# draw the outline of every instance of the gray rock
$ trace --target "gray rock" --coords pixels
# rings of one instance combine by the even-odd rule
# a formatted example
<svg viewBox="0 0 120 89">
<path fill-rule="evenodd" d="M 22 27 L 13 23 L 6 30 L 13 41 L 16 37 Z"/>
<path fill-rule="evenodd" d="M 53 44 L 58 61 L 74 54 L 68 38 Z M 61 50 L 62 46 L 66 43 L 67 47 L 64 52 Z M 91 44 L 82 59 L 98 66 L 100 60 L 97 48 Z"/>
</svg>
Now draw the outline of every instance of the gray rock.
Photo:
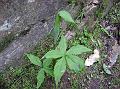
<svg viewBox="0 0 120 89">
<path fill-rule="evenodd" d="M 33 49 L 38 42 L 47 34 L 51 31 L 53 24 L 54 20 L 54 16 L 57 11 L 58 10 L 66 5 L 66 0 L 36 0 L 33 2 L 28 2 L 28 0 L 6 0 L 2 2 L 2 6 L 4 7 L 0 7 L 1 14 L 0 17 L 0 40 L 1 40 L 5 37 L 9 36 L 11 33 L 16 39 L 11 42 L 8 47 L 5 48 L 0 54 L 0 71 L 2 71 L 7 67 L 5 66 L 15 65 L 17 65 L 16 66 L 21 64 L 25 61 L 20 58 L 24 55 L 24 53 L 28 52 Z M 3 4 L 4 2 L 4 6 Z M 43 22 L 44 21 L 46 22 Z"/>
</svg>

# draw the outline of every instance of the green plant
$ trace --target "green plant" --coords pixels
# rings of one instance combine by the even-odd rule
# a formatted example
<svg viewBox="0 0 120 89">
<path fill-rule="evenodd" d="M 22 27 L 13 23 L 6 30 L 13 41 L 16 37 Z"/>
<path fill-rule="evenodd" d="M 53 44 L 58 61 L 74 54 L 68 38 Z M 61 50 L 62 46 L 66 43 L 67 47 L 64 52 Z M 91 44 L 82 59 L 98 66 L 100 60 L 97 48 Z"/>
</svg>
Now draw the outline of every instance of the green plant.
<svg viewBox="0 0 120 89">
<path fill-rule="evenodd" d="M 66 22 L 67 22 L 75 24 L 74 19 L 73 21 L 72 17 L 69 12 L 68 12 L 64 10 L 60 11 L 59 11 L 56 16 L 54 24 L 54 27 L 52 31 L 52 35 L 54 38 L 55 44 L 57 40 L 58 40 L 60 32 L 60 27 L 62 26 L 60 26 L 63 18 Z"/>
<path fill-rule="evenodd" d="M 89 30 L 87 26 L 84 26 L 84 28 L 80 35 L 79 39 L 81 44 L 86 45 L 84 46 L 90 47 L 94 45 L 96 46 L 96 42 L 93 35 Z M 94 30 L 94 32 L 95 32 L 95 31 Z"/>
<path fill-rule="evenodd" d="M 37 89 L 40 87 L 43 82 L 45 78 L 45 73 L 49 74 L 49 75 L 53 76 L 53 71 L 49 66 L 52 61 L 50 60 L 52 59 L 47 60 L 43 60 L 43 63 L 40 59 L 40 58 L 31 54 L 26 54 L 29 59 L 30 59 L 31 63 L 34 63 L 32 64 L 36 65 L 40 67 L 40 69 L 37 76 Z"/>
<path fill-rule="evenodd" d="M 31 54 L 27 54 L 27 56 L 33 64 L 40 66 L 40 71 L 38 72 L 37 79 L 37 88 L 39 88 L 41 84 L 44 80 L 45 76 L 45 73 L 49 74 L 54 77 L 55 77 L 56 86 L 58 86 L 58 82 L 59 83 L 61 78 L 66 70 L 68 68 L 73 71 L 78 72 L 80 72 L 84 67 L 84 61 L 76 55 L 78 55 L 81 54 L 85 52 L 91 51 L 91 50 L 82 45 L 78 45 L 71 47 L 67 52 L 67 41 L 65 37 L 63 36 L 62 36 L 60 41 L 58 45 L 55 50 L 48 51 L 41 59 L 40 61 L 39 57 L 37 57 Z M 55 63 L 55 64 L 56 65 L 52 64 L 54 67 L 53 69 L 48 66 L 52 63 L 53 63 L 52 61 L 56 62 Z M 43 63 L 42 61 L 43 59 Z"/>
</svg>

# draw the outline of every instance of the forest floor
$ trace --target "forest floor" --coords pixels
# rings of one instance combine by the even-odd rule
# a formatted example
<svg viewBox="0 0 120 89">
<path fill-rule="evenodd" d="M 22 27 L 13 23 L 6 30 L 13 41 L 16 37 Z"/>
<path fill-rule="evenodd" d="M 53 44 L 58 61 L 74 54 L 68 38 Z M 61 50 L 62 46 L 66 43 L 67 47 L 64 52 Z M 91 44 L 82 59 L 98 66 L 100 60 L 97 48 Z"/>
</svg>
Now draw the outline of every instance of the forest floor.
<svg viewBox="0 0 120 89">
<path fill-rule="evenodd" d="M 120 51 L 120 6 L 120 2 L 119 2 L 112 7 L 107 15 L 103 18 L 101 18 L 104 10 L 102 5 L 94 14 L 94 17 L 92 17 L 91 22 L 87 23 L 82 31 L 77 30 L 77 32 L 74 27 L 69 25 L 66 28 L 65 34 L 69 31 L 76 32 L 78 33 L 70 39 L 68 46 L 70 47 L 77 44 L 81 44 L 93 50 L 97 48 L 100 52 L 100 56 L 99 61 L 95 63 L 91 66 L 89 67 L 85 67 L 85 71 L 80 73 L 72 73 L 68 71 L 66 71 L 59 85 L 59 89 L 120 89 L 120 55 L 119 57 Z M 0 75 L 0 89 L 36 89 L 36 85 L 37 81 L 36 78 L 39 67 L 35 66 L 36 65 L 31 64 L 27 57 L 25 55 L 24 59 L 28 63 L 24 65 L 16 68 L 11 67 L 7 69 L 7 71 L 3 74 L 2 72 Z M 52 38 L 49 35 L 44 38 L 39 43 L 31 53 L 41 58 L 44 54 L 55 47 L 54 43 Z M 55 89 L 55 84 L 54 79 L 48 76 L 45 80 L 40 89 Z M 78 15 L 75 19 L 76 23 L 79 19 L 80 22 L 84 17 L 83 14 L 84 14 L 81 10 Z M 89 54 L 85 55 L 80 55 L 83 59 L 87 58 Z M 110 66 L 110 68 L 105 68 L 105 64 Z"/>
</svg>

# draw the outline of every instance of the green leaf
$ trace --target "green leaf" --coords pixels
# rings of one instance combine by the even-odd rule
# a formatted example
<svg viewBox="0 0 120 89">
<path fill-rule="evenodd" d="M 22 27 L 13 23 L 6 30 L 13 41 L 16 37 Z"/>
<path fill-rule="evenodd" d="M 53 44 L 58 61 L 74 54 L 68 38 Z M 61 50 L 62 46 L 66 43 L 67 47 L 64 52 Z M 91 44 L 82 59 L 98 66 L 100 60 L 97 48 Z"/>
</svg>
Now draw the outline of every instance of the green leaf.
<svg viewBox="0 0 120 89">
<path fill-rule="evenodd" d="M 59 37 L 60 29 L 61 18 L 58 14 L 55 19 L 53 31 L 52 29 L 51 34 L 54 38 L 54 42 L 56 43 Z"/>
<path fill-rule="evenodd" d="M 109 74 L 113 74 L 111 72 L 105 64 L 103 64 L 103 68 L 106 73 Z"/>
<path fill-rule="evenodd" d="M 54 27 L 54 28 L 51 33 L 52 33 L 52 36 L 54 40 L 55 45 L 56 44 L 59 38 L 60 30 L 60 28 L 58 27 Z"/>
<path fill-rule="evenodd" d="M 44 68 L 44 71 L 51 76 L 54 77 L 53 70 L 52 68 Z"/>
<path fill-rule="evenodd" d="M 62 59 L 58 60 L 54 67 L 54 74 L 56 85 L 57 86 L 58 86 L 58 82 L 60 82 L 60 80 L 64 73 L 66 69 L 66 62 L 64 58 L 60 58 Z"/>
<path fill-rule="evenodd" d="M 40 87 L 44 80 L 45 76 L 44 69 L 43 68 L 38 72 L 37 79 L 37 89 Z"/>
<path fill-rule="evenodd" d="M 65 54 L 67 47 L 67 42 L 65 37 L 63 36 L 62 36 L 60 41 L 58 45 L 55 50 L 59 51 L 61 54 Z"/>
<path fill-rule="evenodd" d="M 76 55 L 86 52 L 92 51 L 92 50 L 82 45 L 78 45 L 71 47 L 67 52 L 67 54 L 72 54 Z"/>
<path fill-rule="evenodd" d="M 79 72 L 80 68 L 78 67 L 80 66 L 76 64 L 78 63 L 76 63 L 68 56 L 66 56 L 67 63 L 70 69 L 76 72 Z"/>
<path fill-rule="evenodd" d="M 42 61 L 41 63 L 40 58 L 31 54 L 26 54 L 29 59 L 30 59 L 31 63 L 36 64 L 34 65 L 42 66 Z"/>
<path fill-rule="evenodd" d="M 72 17 L 69 12 L 68 12 L 64 10 L 60 11 L 59 11 L 58 15 L 59 13 L 59 17 L 60 16 L 66 21 L 68 22 L 75 23 L 73 19 L 72 18 Z"/>
<path fill-rule="evenodd" d="M 75 23 L 73 19 L 72 18 L 72 17 L 69 12 L 68 12 L 64 10 L 61 11 L 60 10 L 56 16 L 54 26 L 54 28 L 51 32 L 51 34 L 54 38 L 54 42 L 56 43 L 59 37 L 60 31 L 60 26 L 62 19 L 60 18 L 62 18 L 66 21 L 68 22 Z"/>
<path fill-rule="evenodd" d="M 48 59 L 53 58 L 59 58 L 63 56 L 63 55 L 60 51 L 56 50 L 52 50 L 48 52 L 43 56 Z"/>
<path fill-rule="evenodd" d="M 75 63 L 76 63 L 77 66 L 79 66 L 79 71 L 83 70 L 85 68 L 85 64 L 83 59 L 79 58 L 78 56 L 72 55 L 68 55 L 69 58 Z"/>
<path fill-rule="evenodd" d="M 51 65 L 52 59 L 44 59 L 43 62 L 43 67 L 46 68 L 44 67 L 49 67 L 50 63 Z"/>
</svg>

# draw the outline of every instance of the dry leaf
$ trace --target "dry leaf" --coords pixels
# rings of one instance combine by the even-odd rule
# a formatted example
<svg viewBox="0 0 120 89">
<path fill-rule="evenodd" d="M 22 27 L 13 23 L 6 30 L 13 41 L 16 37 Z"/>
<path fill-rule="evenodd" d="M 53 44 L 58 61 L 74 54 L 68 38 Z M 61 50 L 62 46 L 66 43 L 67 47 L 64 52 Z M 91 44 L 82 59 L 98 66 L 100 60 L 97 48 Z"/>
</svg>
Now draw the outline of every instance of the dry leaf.
<svg viewBox="0 0 120 89">
<path fill-rule="evenodd" d="M 118 58 L 118 57 L 120 54 L 120 47 L 117 43 L 117 41 L 113 47 L 112 45 L 112 51 L 108 59 L 109 59 L 110 63 L 108 66 L 109 68 L 113 66 L 116 62 Z"/>
<path fill-rule="evenodd" d="M 99 57 L 100 59 L 99 51 L 100 50 L 96 49 L 94 50 L 94 54 L 90 55 L 89 58 L 87 58 L 85 62 L 85 66 L 89 66 L 94 65 L 92 64 L 96 62 Z"/>
</svg>

